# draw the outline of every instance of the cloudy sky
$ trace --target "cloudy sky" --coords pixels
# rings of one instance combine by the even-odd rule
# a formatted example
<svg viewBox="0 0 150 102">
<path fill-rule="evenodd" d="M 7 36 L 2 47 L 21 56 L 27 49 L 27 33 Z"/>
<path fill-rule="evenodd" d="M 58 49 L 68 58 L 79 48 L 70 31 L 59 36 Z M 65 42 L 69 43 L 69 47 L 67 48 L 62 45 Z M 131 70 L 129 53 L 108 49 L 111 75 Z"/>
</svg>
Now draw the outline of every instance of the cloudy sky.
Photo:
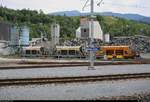
<svg viewBox="0 0 150 102">
<path fill-rule="evenodd" d="M 86 7 L 84 11 L 82 11 L 82 8 L 86 1 L 87 0 L 1 0 L 1 4 L 9 8 L 18 9 L 28 8 L 34 10 L 38 10 L 42 9 L 45 13 L 48 13 L 60 11 L 66 11 L 77 10 L 81 12 L 89 12 L 89 6 Z M 101 0 L 95 0 L 95 11 L 98 12 L 108 12 L 125 13 L 135 13 L 143 15 L 148 16 L 150 17 L 150 0 L 102 0 L 104 1 L 100 8 L 96 4 Z"/>
</svg>

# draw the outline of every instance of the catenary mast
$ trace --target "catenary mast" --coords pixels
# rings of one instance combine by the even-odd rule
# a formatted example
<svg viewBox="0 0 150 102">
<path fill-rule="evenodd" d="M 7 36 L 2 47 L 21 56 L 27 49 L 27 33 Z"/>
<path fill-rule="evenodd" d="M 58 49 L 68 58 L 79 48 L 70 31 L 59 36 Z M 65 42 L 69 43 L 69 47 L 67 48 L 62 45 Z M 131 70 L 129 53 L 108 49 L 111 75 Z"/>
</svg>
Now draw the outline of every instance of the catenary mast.
<svg viewBox="0 0 150 102">
<path fill-rule="evenodd" d="M 94 41 L 93 37 L 94 29 L 94 0 L 91 0 L 91 4 L 90 17 L 91 24 L 90 27 L 91 27 L 90 34 L 91 37 L 90 42 L 90 48 L 94 48 L 93 41 Z M 94 53 L 91 49 L 90 51 L 90 64 L 89 69 L 94 69 Z"/>
</svg>

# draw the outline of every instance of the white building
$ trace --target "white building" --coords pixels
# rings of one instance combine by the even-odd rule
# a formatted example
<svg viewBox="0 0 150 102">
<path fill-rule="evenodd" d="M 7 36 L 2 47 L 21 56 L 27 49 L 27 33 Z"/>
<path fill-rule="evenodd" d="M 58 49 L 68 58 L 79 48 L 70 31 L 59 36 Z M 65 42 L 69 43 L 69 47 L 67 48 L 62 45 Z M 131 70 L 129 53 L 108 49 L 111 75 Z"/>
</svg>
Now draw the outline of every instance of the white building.
<svg viewBox="0 0 150 102">
<path fill-rule="evenodd" d="M 80 26 L 76 31 L 76 37 L 79 38 L 90 38 L 91 36 L 91 32 L 90 34 L 91 30 L 91 21 L 87 18 L 82 18 L 80 21 Z M 103 32 L 100 25 L 98 21 L 95 20 L 94 23 L 94 31 L 93 38 L 95 39 L 99 39 L 104 40 L 103 37 Z"/>
<path fill-rule="evenodd" d="M 59 44 L 60 30 L 60 25 L 58 24 L 52 24 L 51 27 L 51 39 L 54 45 Z"/>
</svg>

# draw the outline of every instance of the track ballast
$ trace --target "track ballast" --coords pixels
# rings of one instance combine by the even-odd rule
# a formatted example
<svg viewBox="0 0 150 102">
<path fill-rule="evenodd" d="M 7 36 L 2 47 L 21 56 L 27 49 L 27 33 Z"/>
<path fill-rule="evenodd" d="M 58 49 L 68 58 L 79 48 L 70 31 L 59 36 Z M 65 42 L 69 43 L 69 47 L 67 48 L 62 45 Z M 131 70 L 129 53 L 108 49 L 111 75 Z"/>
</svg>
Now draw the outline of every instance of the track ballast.
<svg viewBox="0 0 150 102">
<path fill-rule="evenodd" d="M 45 78 L 32 78 L 16 79 L 0 79 L 0 86 L 9 85 L 23 85 L 38 84 L 59 83 L 68 83 L 83 82 L 87 82 L 102 81 L 116 80 L 131 79 L 147 78 L 150 78 L 150 73 L 134 73 L 130 74 L 121 74 L 109 75 L 105 75 L 89 76 L 83 76 L 67 77 L 61 77 Z"/>
</svg>

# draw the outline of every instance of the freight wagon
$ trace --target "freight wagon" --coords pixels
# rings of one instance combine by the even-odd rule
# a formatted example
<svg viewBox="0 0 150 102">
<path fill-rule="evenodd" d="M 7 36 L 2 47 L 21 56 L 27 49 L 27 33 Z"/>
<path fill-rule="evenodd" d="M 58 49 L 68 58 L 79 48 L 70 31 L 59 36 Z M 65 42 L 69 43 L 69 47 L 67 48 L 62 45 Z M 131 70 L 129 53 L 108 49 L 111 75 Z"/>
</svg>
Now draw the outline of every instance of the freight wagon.
<svg viewBox="0 0 150 102">
<path fill-rule="evenodd" d="M 103 56 L 108 59 L 116 58 L 121 59 L 126 58 L 124 59 L 131 58 L 135 58 L 140 56 L 139 53 L 138 53 L 132 49 L 128 46 L 101 46 L 99 51 L 96 52 L 96 58 L 98 58 L 102 56 Z"/>
<path fill-rule="evenodd" d="M 61 57 L 59 58 L 69 57 L 74 58 L 72 57 L 79 58 L 85 58 L 86 54 L 83 50 L 82 46 L 56 46 L 55 55 L 55 57 Z"/>
</svg>

